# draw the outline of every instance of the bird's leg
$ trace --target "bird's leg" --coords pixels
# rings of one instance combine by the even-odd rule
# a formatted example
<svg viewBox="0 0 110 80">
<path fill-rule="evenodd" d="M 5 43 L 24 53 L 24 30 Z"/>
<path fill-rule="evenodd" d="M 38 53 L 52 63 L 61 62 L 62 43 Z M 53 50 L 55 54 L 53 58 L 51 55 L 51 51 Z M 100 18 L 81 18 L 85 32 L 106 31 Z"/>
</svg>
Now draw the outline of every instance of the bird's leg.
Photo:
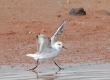
<svg viewBox="0 0 110 80">
<path fill-rule="evenodd" d="M 39 61 L 39 60 L 38 58 L 36 66 L 33 68 L 29 70 L 35 70 L 33 69 L 37 68 Z"/>
<path fill-rule="evenodd" d="M 52 60 L 56 66 L 57 65 L 59 68 L 60 71 L 62 69 L 65 70 L 59 66 L 58 65 L 53 59 Z"/>
</svg>

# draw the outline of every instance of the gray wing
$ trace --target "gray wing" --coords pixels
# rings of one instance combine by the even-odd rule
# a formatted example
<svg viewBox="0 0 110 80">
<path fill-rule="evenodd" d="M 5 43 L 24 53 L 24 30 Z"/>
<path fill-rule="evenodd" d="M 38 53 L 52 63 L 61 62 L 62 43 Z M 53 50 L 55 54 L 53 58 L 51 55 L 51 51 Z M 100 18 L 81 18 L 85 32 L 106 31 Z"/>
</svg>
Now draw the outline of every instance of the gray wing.
<svg viewBox="0 0 110 80">
<path fill-rule="evenodd" d="M 46 36 L 42 34 L 38 34 L 40 35 L 37 35 L 37 41 L 38 53 L 42 53 L 42 51 L 49 50 L 47 49 L 51 48 L 51 43 L 50 39 Z"/>
<path fill-rule="evenodd" d="M 58 28 L 51 38 L 51 44 L 54 44 L 57 40 L 59 36 L 62 32 L 62 30 L 67 21 L 66 18 Z"/>
</svg>

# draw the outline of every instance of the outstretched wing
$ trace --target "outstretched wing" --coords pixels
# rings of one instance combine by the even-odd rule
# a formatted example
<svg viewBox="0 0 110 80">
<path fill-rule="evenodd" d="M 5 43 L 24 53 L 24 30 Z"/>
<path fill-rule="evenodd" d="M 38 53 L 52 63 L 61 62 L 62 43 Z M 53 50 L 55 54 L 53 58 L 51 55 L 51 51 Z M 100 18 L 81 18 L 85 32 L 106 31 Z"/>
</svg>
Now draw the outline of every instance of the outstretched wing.
<svg viewBox="0 0 110 80">
<path fill-rule="evenodd" d="M 51 43 L 50 39 L 46 36 L 42 34 L 38 34 L 40 35 L 37 35 L 37 41 L 38 53 L 42 53 L 42 51 L 46 50 L 50 48 L 51 48 Z"/>
<path fill-rule="evenodd" d="M 57 40 L 59 36 L 62 32 L 62 30 L 67 21 L 66 18 L 58 28 L 51 38 L 51 44 L 54 44 Z"/>
</svg>

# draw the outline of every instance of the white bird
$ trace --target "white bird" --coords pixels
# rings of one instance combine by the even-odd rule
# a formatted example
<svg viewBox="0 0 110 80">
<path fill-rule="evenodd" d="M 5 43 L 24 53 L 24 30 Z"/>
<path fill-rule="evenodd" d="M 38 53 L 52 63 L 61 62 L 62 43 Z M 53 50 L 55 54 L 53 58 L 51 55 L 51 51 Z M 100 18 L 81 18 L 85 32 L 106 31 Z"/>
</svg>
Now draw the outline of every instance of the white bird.
<svg viewBox="0 0 110 80">
<path fill-rule="evenodd" d="M 60 54 L 61 48 L 65 48 L 66 49 L 63 44 L 62 42 L 58 41 L 57 40 L 62 31 L 63 28 L 67 21 L 66 18 L 58 28 L 51 38 L 49 38 L 43 34 L 41 34 L 37 35 L 37 45 L 38 49 L 37 50 L 39 51 L 34 54 L 29 54 L 25 55 L 33 58 L 37 61 L 37 65 L 33 68 L 29 70 L 35 70 L 33 69 L 37 68 L 39 61 L 52 60 L 55 64 L 56 65 L 59 67 L 59 70 L 62 69 L 62 68 L 58 66 L 58 65 L 54 60 L 54 58 L 58 56 Z"/>
</svg>

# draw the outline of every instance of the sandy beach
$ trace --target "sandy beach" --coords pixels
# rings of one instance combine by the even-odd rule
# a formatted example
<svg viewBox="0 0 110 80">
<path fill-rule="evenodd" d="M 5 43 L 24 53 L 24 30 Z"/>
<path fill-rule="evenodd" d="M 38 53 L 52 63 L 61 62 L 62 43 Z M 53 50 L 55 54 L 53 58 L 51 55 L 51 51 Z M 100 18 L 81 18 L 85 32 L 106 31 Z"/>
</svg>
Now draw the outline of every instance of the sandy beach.
<svg viewBox="0 0 110 80">
<path fill-rule="evenodd" d="M 59 0 L 55 1 L 53 0 L 49 1 L 41 0 L 43 1 L 35 0 L 25 0 L 21 1 L 13 0 L 1 0 L 0 3 L 0 10 L 1 8 L 0 17 L 0 55 L 1 53 L 0 60 L 0 65 L 16 64 L 23 63 L 23 64 L 28 63 L 34 63 L 36 62 L 32 59 L 25 56 L 28 53 L 34 53 L 37 51 L 36 40 L 36 36 L 38 33 L 42 33 L 50 37 L 52 36 L 54 32 L 64 19 L 67 19 L 68 21 L 63 30 L 63 32 L 59 39 L 60 42 L 61 40 L 68 49 L 67 51 L 63 49 L 60 55 L 56 59 L 56 61 L 62 64 L 67 63 L 79 63 L 94 62 L 98 62 L 102 61 L 106 62 L 110 62 L 110 53 L 109 55 L 110 49 L 110 34 L 109 36 L 110 29 L 109 25 L 110 21 L 109 14 L 106 13 L 109 12 L 110 7 L 108 3 L 110 2 L 109 0 L 76 0 L 69 0 L 69 4 L 66 0 Z M 78 7 L 83 7 L 87 14 L 84 16 L 73 16 L 68 14 L 71 9 L 74 8 L 80 8 Z"/>
<path fill-rule="evenodd" d="M 0 0 L 0 64 L 1 66 L 6 65 L 11 65 L 15 66 L 18 65 L 22 65 L 25 67 L 26 64 L 35 65 L 36 61 L 34 59 L 27 57 L 26 56 L 27 53 L 33 53 L 37 52 L 36 37 L 37 34 L 42 33 L 49 37 L 51 37 L 56 29 L 61 24 L 64 19 L 68 20 L 59 39 L 59 41 L 62 41 L 63 43 L 67 48 L 67 50 L 62 49 L 61 54 L 55 59 L 56 61 L 59 65 L 74 64 L 96 63 L 109 63 L 110 61 L 110 4 L 109 6 L 110 0 Z M 81 8 L 79 7 L 83 7 L 86 12 L 86 15 L 82 16 L 75 16 L 69 15 L 69 11 L 73 8 Z M 50 61 L 48 62 L 41 62 L 39 66 L 44 64 L 55 65 Z"/>
</svg>

